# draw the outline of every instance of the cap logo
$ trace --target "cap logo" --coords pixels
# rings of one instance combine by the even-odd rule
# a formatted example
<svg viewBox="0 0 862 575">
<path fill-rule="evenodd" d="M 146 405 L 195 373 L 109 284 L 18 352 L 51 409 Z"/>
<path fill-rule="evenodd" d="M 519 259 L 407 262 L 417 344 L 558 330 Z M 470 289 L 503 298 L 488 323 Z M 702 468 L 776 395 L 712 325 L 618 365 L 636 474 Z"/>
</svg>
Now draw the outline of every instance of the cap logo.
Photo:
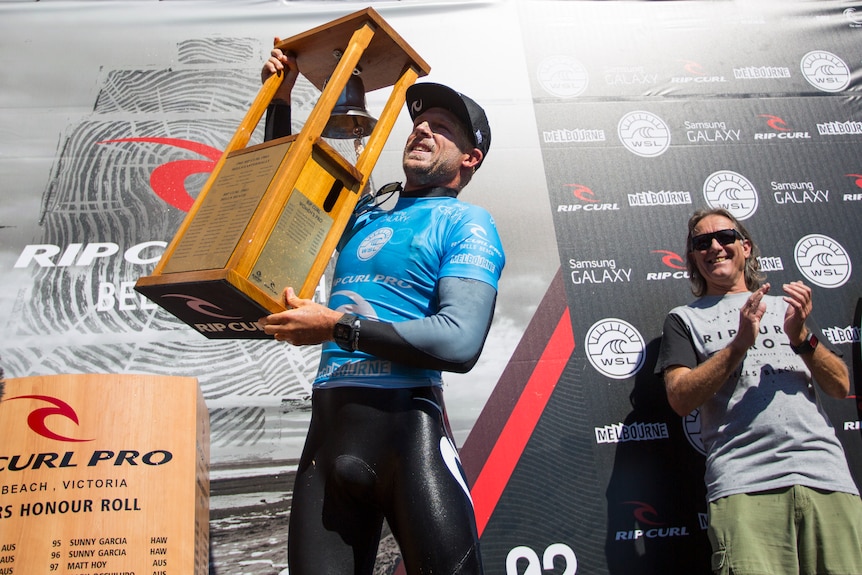
<svg viewBox="0 0 862 575">
<path fill-rule="evenodd" d="M 477 144 L 481 145 L 483 141 L 483 139 L 482 134 L 480 130 L 476 130 L 475 135 L 475 139 Z"/>
<path fill-rule="evenodd" d="M 422 100 L 420 99 L 413 102 L 412 101 L 411 107 L 412 111 L 417 114 L 421 111 L 423 107 Z"/>
</svg>

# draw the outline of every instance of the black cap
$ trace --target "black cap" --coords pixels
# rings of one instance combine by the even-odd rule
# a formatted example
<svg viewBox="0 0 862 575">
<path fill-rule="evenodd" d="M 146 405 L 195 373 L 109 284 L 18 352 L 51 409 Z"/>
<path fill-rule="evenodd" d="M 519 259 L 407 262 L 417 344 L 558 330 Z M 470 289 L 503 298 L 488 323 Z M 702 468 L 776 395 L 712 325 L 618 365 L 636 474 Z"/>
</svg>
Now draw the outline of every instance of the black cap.
<svg viewBox="0 0 862 575">
<path fill-rule="evenodd" d="M 432 83 L 421 83 L 410 86 L 406 93 L 406 104 L 412 120 L 419 115 L 432 108 L 443 108 L 454 114 L 464 126 L 471 138 L 472 144 L 482 152 L 484 161 L 490 146 L 491 138 L 490 127 L 483 109 L 474 100 L 443 85 Z M 476 168 L 482 165 L 480 161 Z"/>
</svg>

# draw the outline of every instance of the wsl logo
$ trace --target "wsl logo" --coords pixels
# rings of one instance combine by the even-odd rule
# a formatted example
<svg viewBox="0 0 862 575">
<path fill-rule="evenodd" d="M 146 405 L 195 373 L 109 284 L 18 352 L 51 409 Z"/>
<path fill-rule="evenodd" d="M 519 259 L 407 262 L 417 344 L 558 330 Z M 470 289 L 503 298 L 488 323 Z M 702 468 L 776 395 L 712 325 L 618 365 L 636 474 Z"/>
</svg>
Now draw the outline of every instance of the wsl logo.
<svg viewBox="0 0 862 575">
<path fill-rule="evenodd" d="M 807 53 L 801 60 L 801 71 L 807 82 L 819 90 L 830 93 L 836 93 L 844 90 L 850 85 L 851 72 L 846 63 L 839 57 L 827 51 L 816 50 Z"/>
<path fill-rule="evenodd" d="M 588 360 L 594 369 L 600 373 L 613 379 L 625 379 L 637 373 L 643 365 L 645 360 L 645 340 L 636 328 L 624 320 L 613 318 L 608 318 L 599 321 L 589 328 L 585 337 L 585 346 Z"/>
<path fill-rule="evenodd" d="M 394 233 L 393 229 L 388 227 L 383 227 L 370 234 L 363 240 L 357 250 L 356 257 L 362 261 L 367 261 L 374 257 L 389 241 L 392 237 Z"/>
<path fill-rule="evenodd" d="M 706 455 L 706 449 L 702 437 L 701 421 L 699 409 L 695 409 L 682 419 L 683 428 L 685 436 L 691 446 L 700 454 Z"/>
<path fill-rule="evenodd" d="M 797 267 L 807 279 L 816 285 L 826 288 L 836 288 L 842 286 L 849 280 L 852 271 L 851 260 L 846 250 L 840 244 L 830 237 L 819 234 L 810 234 L 800 239 L 795 246 L 794 255 Z"/>
<path fill-rule="evenodd" d="M 752 183 L 742 175 L 728 170 L 716 171 L 708 177 L 704 183 L 703 190 L 704 199 L 711 208 L 723 208 L 729 211 L 739 220 L 744 220 L 750 217 L 756 212 L 759 202 L 757 193 Z"/>
<path fill-rule="evenodd" d="M 543 89 L 552 95 L 559 98 L 573 98 L 582 94 L 588 87 L 589 79 L 586 69 L 578 60 L 565 56 L 556 56 L 545 59 L 538 65 L 537 78 Z"/>
<path fill-rule="evenodd" d="M 639 156 L 649 158 L 657 157 L 663 154 L 669 148 L 671 141 L 671 134 L 669 126 L 659 117 L 649 112 L 643 111 L 636 111 L 625 115 L 618 124 L 618 137 L 627 150 Z"/>
</svg>

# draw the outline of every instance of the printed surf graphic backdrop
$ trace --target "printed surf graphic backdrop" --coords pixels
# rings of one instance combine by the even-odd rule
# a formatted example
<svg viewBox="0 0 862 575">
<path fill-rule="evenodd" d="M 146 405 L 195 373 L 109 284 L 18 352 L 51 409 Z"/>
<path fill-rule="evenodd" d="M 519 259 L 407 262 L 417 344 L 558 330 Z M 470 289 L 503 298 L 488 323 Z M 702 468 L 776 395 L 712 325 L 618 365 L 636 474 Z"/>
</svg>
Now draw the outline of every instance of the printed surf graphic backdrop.
<svg viewBox="0 0 862 575">
<path fill-rule="evenodd" d="M 259 71 L 275 36 L 289 37 L 366 7 L 359 2 L 190 2 L 0 2 L 0 53 L 3 57 L 0 97 L 0 235 L 0 362 L 7 378 L 64 373 L 145 373 L 197 377 L 211 416 L 211 528 L 213 573 L 279 573 L 286 569 L 286 539 L 293 473 L 308 423 L 310 384 L 318 362 L 317 348 L 295 348 L 274 342 L 207 340 L 140 298 L 131 288 L 138 277 L 150 272 L 260 87 Z M 500 293 L 494 327 L 481 361 L 468 376 L 446 378 L 450 420 L 459 443 L 465 439 L 559 265 L 514 3 L 381 3 L 374 8 L 433 68 L 427 80 L 456 86 L 484 105 L 494 126 L 494 147 L 464 197 L 494 212 L 510 258 Z M 372 176 L 376 186 L 404 178 L 399 163 L 410 122 L 404 110 Z M 318 97 L 310 83 L 301 81 L 293 92 L 293 114 L 297 130 Z M 480 76 L 462 63 L 477 43 L 494 49 L 499 58 L 482 63 Z M 427 33 L 428 19 L 449 20 L 446 43 Z M 381 549 L 381 573 L 396 561 L 390 536 Z M 369 112 L 378 115 L 388 94 L 368 93 Z M 346 158 L 353 153 L 352 141 L 334 143 Z M 15 480 L 0 470 L 0 486 Z M 251 141 L 263 139 L 259 129 Z"/>
<path fill-rule="evenodd" d="M 493 331 L 479 366 L 468 376 L 447 378 L 447 402 L 474 496 L 488 573 L 692 574 L 709 572 L 697 413 L 682 419 L 671 413 L 653 368 L 664 313 L 691 298 L 682 260 L 685 222 L 694 209 L 718 204 L 732 209 L 756 235 L 773 286 L 799 278 L 813 286 L 817 322 L 860 378 L 859 354 L 862 181 L 862 111 L 859 104 L 862 27 L 859 2 L 507 2 L 371 2 L 433 68 L 428 80 L 454 85 L 486 106 L 494 131 L 493 148 L 464 198 L 490 208 L 498 222 L 508 255 Z M 73 1 L 0 3 L 4 88 L 0 95 L 0 263 L 0 362 L 7 377 L 62 373 L 149 373 L 198 377 L 212 419 L 211 573 L 286 573 L 286 533 L 292 469 L 307 425 L 309 384 L 317 363 L 317 351 L 264 342 L 205 340 L 131 292 L 135 279 L 151 270 L 259 87 L 258 72 L 274 35 L 287 37 L 367 6 L 358 2 L 132 2 L 116 5 Z M 859 412 L 853 399 L 825 403 L 859 481 Z M 398 162 L 408 123 L 404 113 L 373 176 L 377 185 L 402 178 Z M 317 97 L 311 85 L 299 83 L 293 95 L 297 128 Z M 387 535 L 380 551 L 379 574 L 399 570 L 396 547 Z M 446 24 L 446 43 L 428 29 L 429 18 Z M 384 98 L 371 93 L 371 112 Z"/>
</svg>

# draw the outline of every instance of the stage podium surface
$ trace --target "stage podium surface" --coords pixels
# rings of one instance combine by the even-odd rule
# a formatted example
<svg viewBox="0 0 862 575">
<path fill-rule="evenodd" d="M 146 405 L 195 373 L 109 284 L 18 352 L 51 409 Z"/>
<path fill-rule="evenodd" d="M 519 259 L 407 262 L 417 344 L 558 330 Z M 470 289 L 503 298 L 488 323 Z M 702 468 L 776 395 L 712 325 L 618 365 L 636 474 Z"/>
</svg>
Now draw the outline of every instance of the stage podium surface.
<svg viewBox="0 0 862 575">
<path fill-rule="evenodd" d="M 0 575 L 128 573 L 170 575 L 205 575 L 208 571 L 209 535 L 209 416 L 196 378 L 107 374 L 103 375 L 61 375 L 8 379 L 0 406 Z"/>
</svg>

